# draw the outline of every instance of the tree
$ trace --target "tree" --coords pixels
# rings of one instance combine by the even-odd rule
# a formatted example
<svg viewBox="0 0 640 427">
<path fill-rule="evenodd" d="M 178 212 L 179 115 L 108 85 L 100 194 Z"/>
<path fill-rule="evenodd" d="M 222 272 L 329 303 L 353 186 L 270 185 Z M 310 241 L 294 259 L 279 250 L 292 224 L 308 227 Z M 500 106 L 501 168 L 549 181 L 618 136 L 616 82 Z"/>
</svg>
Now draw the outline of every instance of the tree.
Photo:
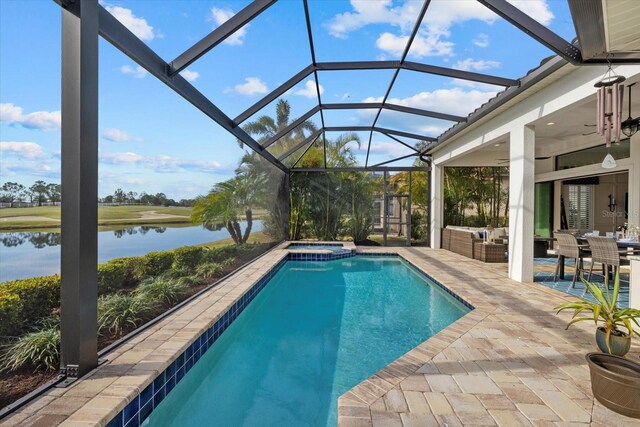
<svg viewBox="0 0 640 427">
<path fill-rule="evenodd" d="M 14 202 L 19 201 L 23 198 L 26 188 L 24 185 L 14 182 L 7 182 L 2 185 L 1 189 L 10 204 L 10 207 L 13 207 Z"/>
<path fill-rule="evenodd" d="M 236 244 L 242 244 L 247 242 L 252 228 L 252 211 L 251 207 L 255 189 L 250 181 L 241 176 L 237 176 L 229 180 L 216 184 L 207 195 L 196 199 L 192 213 L 191 218 L 194 223 L 201 223 L 207 229 L 217 229 L 221 223 L 225 227 Z M 247 221 L 246 230 L 242 233 L 240 222 L 243 213 Z"/>
<path fill-rule="evenodd" d="M 47 185 L 47 195 L 50 201 L 54 203 L 54 206 L 61 201 L 61 185 L 59 184 L 51 183 Z"/>
<path fill-rule="evenodd" d="M 48 188 L 47 183 L 41 180 L 37 180 L 29 189 L 33 195 L 37 200 L 38 206 L 42 206 L 42 202 L 47 200 L 46 199 Z"/>
<path fill-rule="evenodd" d="M 126 193 L 120 188 L 116 189 L 116 190 L 113 195 L 113 202 L 117 204 L 121 204 L 125 202 L 126 200 Z"/>
<path fill-rule="evenodd" d="M 129 203 L 135 203 L 136 201 L 137 193 L 133 191 L 129 191 L 127 194 L 127 199 Z"/>
</svg>

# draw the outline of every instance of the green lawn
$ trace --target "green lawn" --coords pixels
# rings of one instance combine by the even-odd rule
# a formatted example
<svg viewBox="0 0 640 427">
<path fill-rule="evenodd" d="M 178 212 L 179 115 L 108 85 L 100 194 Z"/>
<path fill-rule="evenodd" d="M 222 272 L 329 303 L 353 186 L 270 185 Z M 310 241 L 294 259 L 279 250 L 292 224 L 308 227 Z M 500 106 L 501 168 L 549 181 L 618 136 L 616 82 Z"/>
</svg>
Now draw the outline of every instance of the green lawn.
<svg viewBox="0 0 640 427">
<path fill-rule="evenodd" d="M 119 224 L 150 224 L 173 223 L 190 223 L 191 208 L 183 207 L 139 206 L 105 206 L 98 209 L 99 225 L 104 226 Z M 42 207 L 18 208 L 8 208 L 0 209 L 0 230 L 44 228 L 59 228 L 60 214 L 60 206 L 44 206 Z M 172 215 L 173 217 L 162 217 L 162 215 Z M 151 210 L 155 214 L 150 214 Z"/>
</svg>

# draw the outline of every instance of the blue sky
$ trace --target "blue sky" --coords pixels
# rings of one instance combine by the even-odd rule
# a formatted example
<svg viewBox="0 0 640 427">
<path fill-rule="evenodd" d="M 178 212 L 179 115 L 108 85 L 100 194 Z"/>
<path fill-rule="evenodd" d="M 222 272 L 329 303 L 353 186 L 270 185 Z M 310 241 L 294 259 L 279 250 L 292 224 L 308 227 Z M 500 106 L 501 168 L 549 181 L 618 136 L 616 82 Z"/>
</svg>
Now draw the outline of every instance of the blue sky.
<svg viewBox="0 0 640 427">
<path fill-rule="evenodd" d="M 233 137 L 102 39 L 100 43 L 100 196 L 112 193 L 117 187 L 134 191 L 161 192 L 178 199 L 204 193 L 216 182 L 230 178 L 243 152 Z M 27 185 L 38 179 L 59 183 L 60 163 L 60 8 L 52 0 L 1 0 L 0 5 L 0 182 L 17 181 Z M 311 62 L 301 0 L 281 0 L 183 72 L 183 76 L 233 118 Z M 433 0 L 409 53 L 408 60 L 514 78 L 521 77 L 551 52 L 473 0 Z M 363 1 L 309 0 L 317 61 L 388 60 L 399 59 L 422 1 Z M 170 1 L 133 0 L 100 2 L 167 61 L 170 61 L 246 5 L 250 1 Z M 395 103 L 465 116 L 502 88 L 402 70 L 388 99 Z M 392 77 L 392 70 L 371 71 L 327 71 L 319 73 L 320 92 L 324 103 L 351 102 L 380 102 Z M 513 4 L 570 41 L 575 35 L 566 0 L 512 0 Z M 384 110 L 377 125 L 436 137 L 453 123 Z M 315 81 L 306 79 L 282 97 L 291 103 L 293 119 L 317 104 Z M 370 125 L 377 110 L 354 111 L 340 110 L 324 113 L 326 126 Z M 370 165 L 409 153 L 408 149 L 382 135 L 373 134 Z M 353 147 L 359 163 L 364 164 L 366 146 Z M 274 102 L 259 113 L 272 115 Z M 368 133 L 359 133 L 363 142 L 368 141 Z"/>
</svg>

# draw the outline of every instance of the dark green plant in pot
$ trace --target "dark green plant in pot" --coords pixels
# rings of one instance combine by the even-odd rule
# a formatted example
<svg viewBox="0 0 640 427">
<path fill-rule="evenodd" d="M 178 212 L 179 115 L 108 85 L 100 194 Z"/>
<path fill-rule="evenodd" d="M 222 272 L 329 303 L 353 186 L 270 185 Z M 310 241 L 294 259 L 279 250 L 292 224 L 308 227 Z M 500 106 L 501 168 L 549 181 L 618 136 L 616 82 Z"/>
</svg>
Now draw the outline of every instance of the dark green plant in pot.
<svg viewBox="0 0 640 427">
<path fill-rule="evenodd" d="M 567 326 L 567 330 L 572 324 L 582 321 L 593 321 L 597 326 L 599 322 L 604 324 L 596 329 L 596 342 L 602 352 L 619 356 L 624 356 L 630 349 L 632 335 L 640 336 L 639 330 L 634 330 L 634 325 L 639 328 L 640 310 L 633 308 L 620 308 L 617 304 L 619 292 L 620 280 L 618 271 L 616 275 L 612 292 L 605 285 L 605 292 L 596 284 L 582 280 L 588 291 L 597 302 L 593 302 L 581 297 L 580 301 L 565 303 L 555 307 L 558 313 L 564 310 L 574 310 L 572 319 Z M 621 328 L 627 329 L 626 334 Z M 592 314 L 586 316 L 587 312 Z"/>
</svg>

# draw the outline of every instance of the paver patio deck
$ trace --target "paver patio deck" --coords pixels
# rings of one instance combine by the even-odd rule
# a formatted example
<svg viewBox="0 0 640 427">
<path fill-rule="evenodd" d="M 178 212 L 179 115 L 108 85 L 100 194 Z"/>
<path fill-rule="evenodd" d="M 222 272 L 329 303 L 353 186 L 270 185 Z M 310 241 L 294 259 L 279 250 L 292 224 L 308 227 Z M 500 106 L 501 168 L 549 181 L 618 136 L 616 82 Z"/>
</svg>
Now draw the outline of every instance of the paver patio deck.
<svg viewBox="0 0 640 427">
<path fill-rule="evenodd" d="M 570 314 L 555 315 L 552 307 L 574 297 L 537 284 L 522 284 L 508 279 L 503 267 L 481 263 L 447 251 L 424 248 L 358 248 L 358 252 L 397 253 L 473 304 L 477 308 L 339 398 L 339 425 L 343 427 L 362 426 L 498 425 L 503 426 L 532 425 L 540 426 L 564 425 L 622 426 L 640 425 L 640 421 L 617 415 L 595 402 L 591 395 L 589 374 L 584 355 L 594 349 L 593 325 L 577 325 L 566 332 L 564 328 Z M 2 425 L 84 426 L 103 425 L 152 382 L 160 372 L 286 254 L 284 244 L 249 265 L 227 280 L 109 354 L 107 362 L 69 388 L 52 390 L 3 421 Z M 635 341 L 630 357 L 637 361 L 640 349 Z"/>
</svg>

